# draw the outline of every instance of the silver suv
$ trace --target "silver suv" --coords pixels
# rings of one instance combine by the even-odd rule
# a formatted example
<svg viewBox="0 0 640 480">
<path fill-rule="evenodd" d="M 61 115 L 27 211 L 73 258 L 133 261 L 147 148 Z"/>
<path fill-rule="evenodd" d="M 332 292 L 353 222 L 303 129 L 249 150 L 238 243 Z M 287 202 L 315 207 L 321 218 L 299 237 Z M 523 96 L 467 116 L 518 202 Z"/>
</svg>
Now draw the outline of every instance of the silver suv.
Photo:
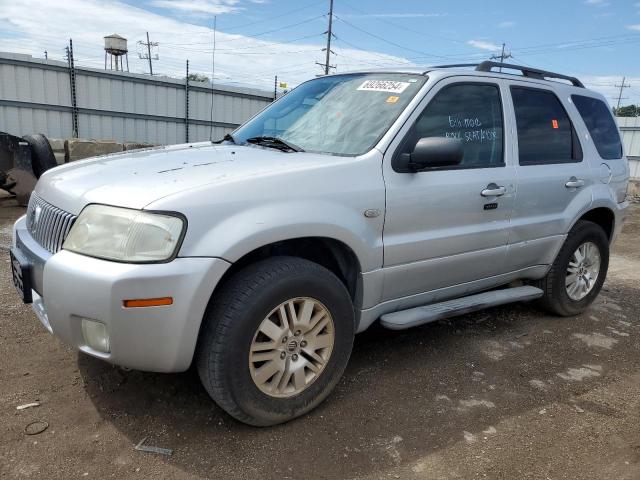
<svg viewBox="0 0 640 480">
<path fill-rule="evenodd" d="M 327 397 L 342 375 L 350 355 L 354 336 L 378 320 L 386 328 L 403 329 L 493 305 L 534 299 L 552 313 L 567 317 L 584 311 L 598 294 L 608 271 L 609 248 L 624 223 L 629 170 L 613 116 L 602 96 L 585 88 L 578 79 L 526 67 L 486 62 L 476 66 L 448 66 L 412 71 L 366 72 L 328 76 L 305 82 L 216 144 L 208 142 L 117 154 L 61 166 L 42 174 L 25 215 L 15 225 L 11 255 L 15 285 L 49 331 L 84 353 L 129 368 L 162 372 L 184 371 L 194 363 L 210 396 L 233 417 L 253 425 L 273 425 L 307 413 Z"/>
</svg>

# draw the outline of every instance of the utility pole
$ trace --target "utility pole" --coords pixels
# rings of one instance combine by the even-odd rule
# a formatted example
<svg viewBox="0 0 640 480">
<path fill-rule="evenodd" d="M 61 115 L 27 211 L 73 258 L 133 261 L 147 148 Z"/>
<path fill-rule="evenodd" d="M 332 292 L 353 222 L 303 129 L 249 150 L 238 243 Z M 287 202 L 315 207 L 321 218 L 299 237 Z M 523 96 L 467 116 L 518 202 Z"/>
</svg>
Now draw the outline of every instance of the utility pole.
<svg viewBox="0 0 640 480">
<path fill-rule="evenodd" d="M 330 0 L 329 17 L 329 21 L 327 33 L 327 45 L 325 49 L 322 50 L 326 52 L 325 64 L 317 62 L 315 63 L 324 68 L 324 74 L 328 76 L 330 69 L 334 68 L 335 70 L 336 66 L 330 64 L 330 57 L 331 53 L 336 53 L 331 51 L 331 39 L 333 35 L 332 31 L 333 9 L 333 0 Z"/>
<path fill-rule="evenodd" d="M 277 91 L 278 79 L 277 75 L 275 75 L 274 84 L 274 96 L 273 100 L 274 102 L 277 98 Z"/>
<path fill-rule="evenodd" d="M 149 35 L 148 31 L 146 32 L 148 57 L 150 76 L 151 75 L 152 77 L 153 73 L 152 67 L 151 50 L 151 43 L 149 39 Z"/>
<path fill-rule="evenodd" d="M 151 54 L 152 47 L 158 47 L 158 42 L 151 42 L 149 38 L 149 34 L 147 31 L 146 33 L 147 42 L 138 41 L 139 50 L 138 51 L 138 55 L 140 59 L 148 59 L 149 69 L 150 76 L 153 75 L 152 60 L 158 60 L 159 58 L 158 54 L 153 55 Z M 128 55 L 127 57 L 127 66 L 128 64 Z"/>
<path fill-rule="evenodd" d="M 44 51 L 45 59 L 46 60 L 48 60 L 48 54 L 47 50 Z"/>
<path fill-rule="evenodd" d="M 500 63 L 504 63 L 504 59 L 505 60 L 509 58 L 513 58 L 513 56 L 509 53 L 505 53 L 505 49 L 506 45 L 504 42 L 502 45 L 501 55 L 493 55 L 489 58 L 492 60 L 500 60 Z M 500 71 L 502 71 L 502 67 L 500 67 Z"/>
<path fill-rule="evenodd" d="M 619 94 L 617 98 L 617 101 L 616 114 L 620 107 L 621 100 L 628 98 L 626 97 L 622 97 L 623 89 L 624 88 L 630 88 L 630 85 L 628 84 L 625 85 L 626 77 L 623 77 L 621 85 L 615 85 L 615 87 L 619 87 Z"/>
</svg>

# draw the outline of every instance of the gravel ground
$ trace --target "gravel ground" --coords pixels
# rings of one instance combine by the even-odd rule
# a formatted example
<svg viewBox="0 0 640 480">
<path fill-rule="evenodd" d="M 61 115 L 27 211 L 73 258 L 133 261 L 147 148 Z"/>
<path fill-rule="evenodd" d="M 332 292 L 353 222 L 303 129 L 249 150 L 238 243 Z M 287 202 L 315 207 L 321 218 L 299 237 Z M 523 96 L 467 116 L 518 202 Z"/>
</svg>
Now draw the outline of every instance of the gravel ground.
<svg viewBox="0 0 640 480">
<path fill-rule="evenodd" d="M 0 478 L 109 478 L 366 479 L 457 479 L 461 478 L 544 479 L 640 479 L 640 207 L 636 206 L 613 252 L 608 280 L 596 303 L 583 315 L 567 319 L 551 317 L 526 304 L 506 306 L 402 332 L 391 332 L 376 327 L 358 336 L 347 372 L 331 398 L 309 415 L 280 427 L 260 429 L 248 427 L 231 419 L 210 401 L 193 371 L 172 375 L 124 371 L 71 350 L 45 331 L 29 308 L 21 304 L 10 282 L 7 250 L 13 220 L 24 212 L 7 200 L 0 201 Z M 146 444 L 174 449 L 170 457 L 133 449 L 146 436 Z M 48 428 L 38 435 L 25 435 L 25 426 L 35 420 L 48 421 Z M 40 406 L 17 411 L 16 406 L 37 401 Z"/>
</svg>

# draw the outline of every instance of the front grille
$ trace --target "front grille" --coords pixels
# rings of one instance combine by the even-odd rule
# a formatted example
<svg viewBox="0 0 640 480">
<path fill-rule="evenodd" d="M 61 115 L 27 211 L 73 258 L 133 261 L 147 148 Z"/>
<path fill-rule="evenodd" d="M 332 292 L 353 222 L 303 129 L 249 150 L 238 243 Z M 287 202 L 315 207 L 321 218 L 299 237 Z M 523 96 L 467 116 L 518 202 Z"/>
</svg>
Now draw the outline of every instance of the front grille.
<svg viewBox="0 0 640 480">
<path fill-rule="evenodd" d="M 40 245 L 51 253 L 55 253 L 59 251 L 76 218 L 76 216 L 52 205 L 48 203 L 34 193 L 30 197 L 26 218 L 27 229 L 31 235 Z"/>
</svg>

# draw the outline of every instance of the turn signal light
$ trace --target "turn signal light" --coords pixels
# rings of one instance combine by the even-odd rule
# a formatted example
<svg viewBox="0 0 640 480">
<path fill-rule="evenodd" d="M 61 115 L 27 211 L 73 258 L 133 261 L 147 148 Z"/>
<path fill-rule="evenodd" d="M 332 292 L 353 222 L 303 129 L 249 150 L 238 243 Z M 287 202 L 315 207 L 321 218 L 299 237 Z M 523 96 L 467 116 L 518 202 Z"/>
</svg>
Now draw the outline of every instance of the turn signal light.
<svg viewBox="0 0 640 480">
<path fill-rule="evenodd" d="M 173 297 L 162 297 L 160 298 L 138 299 L 123 300 L 123 304 L 124 308 L 137 308 L 144 307 L 167 306 L 173 304 Z"/>
</svg>

